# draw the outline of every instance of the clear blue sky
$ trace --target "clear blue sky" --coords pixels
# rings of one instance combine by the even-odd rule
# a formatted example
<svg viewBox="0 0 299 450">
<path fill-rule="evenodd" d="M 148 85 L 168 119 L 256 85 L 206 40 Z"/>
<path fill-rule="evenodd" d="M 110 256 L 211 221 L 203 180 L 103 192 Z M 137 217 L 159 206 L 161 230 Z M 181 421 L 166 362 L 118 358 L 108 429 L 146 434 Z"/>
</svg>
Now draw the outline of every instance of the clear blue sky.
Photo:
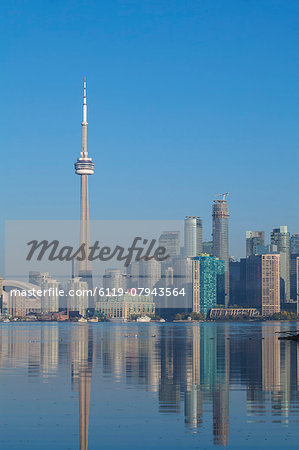
<svg viewBox="0 0 299 450">
<path fill-rule="evenodd" d="M 230 0 L 86 1 L 28 1 L 8 1 L 1 5 L 1 117 L 2 133 L 1 182 L 3 195 L 1 201 L 1 230 L 6 219 L 77 219 L 79 215 L 79 177 L 75 175 L 73 165 L 81 149 L 81 127 L 82 79 L 85 74 L 88 82 L 88 147 L 97 169 L 90 182 L 91 219 L 183 219 L 185 215 L 200 215 L 204 222 L 204 237 L 209 240 L 211 231 L 211 204 L 216 193 L 229 191 L 231 254 L 241 256 L 244 252 L 245 229 L 259 229 L 269 232 L 272 227 L 287 224 L 291 232 L 299 232 L 298 190 L 299 98 L 299 1 Z"/>
</svg>

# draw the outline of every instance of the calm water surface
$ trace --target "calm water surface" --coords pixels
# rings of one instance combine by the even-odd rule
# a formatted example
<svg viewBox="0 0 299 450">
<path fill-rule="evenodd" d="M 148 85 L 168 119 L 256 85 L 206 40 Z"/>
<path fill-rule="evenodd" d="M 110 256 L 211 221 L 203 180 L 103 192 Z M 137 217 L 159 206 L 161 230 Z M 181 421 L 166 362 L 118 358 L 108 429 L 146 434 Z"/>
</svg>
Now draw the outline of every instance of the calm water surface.
<svg viewBox="0 0 299 450">
<path fill-rule="evenodd" d="M 248 448 L 299 448 L 299 356 L 297 343 L 277 340 L 278 331 L 296 329 L 299 324 L 272 322 L 268 323 L 132 324 L 14 323 L 0 325 L 0 379 L 1 399 L 0 448 L 9 449 L 159 449 Z"/>
</svg>

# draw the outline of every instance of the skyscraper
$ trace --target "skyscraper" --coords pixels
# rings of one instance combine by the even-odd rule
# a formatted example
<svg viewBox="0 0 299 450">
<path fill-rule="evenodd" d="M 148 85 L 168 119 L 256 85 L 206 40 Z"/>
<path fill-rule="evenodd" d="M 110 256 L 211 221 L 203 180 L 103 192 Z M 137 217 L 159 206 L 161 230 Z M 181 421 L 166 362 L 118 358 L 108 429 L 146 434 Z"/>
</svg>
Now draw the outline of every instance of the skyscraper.
<svg viewBox="0 0 299 450">
<path fill-rule="evenodd" d="M 204 241 L 202 244 L 202 252 L 211 256 L 213 256 L 213 241 Z"/>
<path fill-rule="evenodd" d="M 79 277 L 70 279 L 67 283 L 67 290 L 69 310 L 72 312 L 76 312 L 83 316 L 84 316 L 88 307 L 89 292 L 88 291 L 88 284 Z"/>
<path fill-rule="evenodd" d="M 282 301 L 286 301 L 290 300 L 290 234 L 288 231 L 287 226 L 280 226 L 280 228 L 275 228 L 271 233 L 271 244 L 277 245 L 277 251 L 280 252 L 280 268 L 281 288 L 280 293 Z"/>
<path fill-rule="evenodd" d="M 86 91 L 86 79 L 84 78 L 83 114 L 82 129 L 82 149 L 80 157 L 76 160 L 75 167 L 76 174 L 80 175 L 81 179 L 81 205 L 80 228 L 80 246 L 84 243 L 86 252 L 87 253 L 90 243 L 89 216 L 88 182 L 88 176 L 94 174 L 94 164 L 91 158 L 88 157 L 87 146 L 87 114 Z M 89 288 L 92 288 L 92 275 L 91 260 L 90 262 L 87 257 L 82 261 L 80 261 L 79 272 L 79 276 L 88 283 Z"/>
<path fill-rule="evenodd" d="M 290 239 L 290 253 L 293 254 L 299 254 L 299 234 L 293 234 Z"/>
<path fill-rule="evenodd" d="M 249 306 L 259 308 L 263 316 L 270 316 L 276 313 L 280 312 L 280 259 L 281 255 L 278 253 L 258 255 L 252 255 L 246 259 L 246 292 L 247 302 Z"/>
<path fill-rule="evenodd" d="M 3 277 L 0 276 L 0 312 L 2 312 L 3 302 Z"/>
<path fill-rule="evenodd" d="M 185 257 L 191 257 L 196 256 L 202 252 L 202 220 L 197 216 L 186 216 L 184 223 L 184 241 Z"/>
<path fill-rule="evenodd" d="M 228 218 L 229 218 L 227 201 L 225 197 L 228 193 L 222 195 L 222 200 L 214 200 L 213 207 L 213 256 L 225 261 L 225 306 L 228 306 L 229 300 L 229 250 L 228 227 Z"/>
<path fill-rule="evenodd" d="M 257 246 L 264 246 L 264 231 L 246 231 L 246 255 L 247 257 L 251 255 L 257 254 Z"/>
<path fill-rule="evenodd" d="M 111 295 L 108 290 L 109 289 L 110 290 L 115 289 L 117 292 L 119 288 L 120 289 L 126 290 L 126 274 L 124 274 L 118 269 L 113 268 L 109 268 L 105 270 L 105 274 L 103 276 L 103 286 L 105 291 L 105 295 L 109 293 Z"/>
<path fill-rule="evenodd" d="M 291 254 L 290 263 L 290 298 L 295 301 L 297 301 L 297 295 L 299 292 L 298 276 L 299 262 L 299 254 Z"/>
<path fill-rule="evenodd" d="M 42 276 L 41 285 L 41 289 L 43 293 L 41 297 L 41 311 L 44 313 L 51 313 L 59 311 L 59 293 L 58 295 L 59 287 L 59 282 L 47 274 L 40 274 L 44 276 Z"/>
<path fill-rule="evenodd" d="M 224 285 L 223 279 L 224 275 L 225 263 L 217 258 L 204 255 L 191 258 L 192 262 L 192 286 L 193 290 L 192 295 L 192 308 L 194 312 L 204 313 L 206 316 L 211 308 L 216 306 L 219 301 L 219 296 L 223 298 L 220 301 L 224 301 L 223 297 Z"/>
<path fill-rule="evenodd" d="M 29 283 L 33 284 L 37 286 L 41 287 L 42 293 L 40 297 L 41 303 L 41 309 L 42 313 L 49 313 L 58 312 L 59 308 L 59 296 L 58 292 L 60 287 L 59 282 L 51 277 L 48 272 L 44 272 L 30 271 L 29 274 Z"/>
<path fill-rule="evenodd" d="M 164 247 L 166 250 L 166 254 L 171 256 L 176 256 L 180 254 L 180 232 L 178 231 L 164 231 L 159 238 L 159 246 Z"/>
<path fill-rule="evenodd" d="M 246 306 L 246 259 L 241 257 L 240 261 L 229 261 L 230 287 L 230 305 Z"/>
<path fill-rule="evenodd" d="M 128 289 L 137 288 L 139 287 L 140 279 L 140 266 L 139 261 L 134 261 L 129 264 L 129 265 L 126 270 L 127 278 L 127 287 Z"/>
<path fill-rule="evenodd" d="M 152 289 L 159 281 L 161 278 L 161 263 L 156 260 L 152 259 L 148 261 L 142 261 L 144 260 L 139 261 L 139 286 L 143 288 L 148 288 Z"/>
</svg>

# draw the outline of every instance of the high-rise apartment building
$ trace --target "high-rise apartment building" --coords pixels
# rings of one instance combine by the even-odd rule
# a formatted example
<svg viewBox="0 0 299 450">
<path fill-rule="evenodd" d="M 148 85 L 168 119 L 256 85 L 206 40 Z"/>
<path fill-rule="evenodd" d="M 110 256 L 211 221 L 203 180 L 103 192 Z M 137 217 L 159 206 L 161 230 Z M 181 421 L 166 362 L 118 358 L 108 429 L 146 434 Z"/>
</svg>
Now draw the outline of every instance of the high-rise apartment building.
<svg viewBox="0 0 299 450">
<path fill-rule="evenodd" d="M 161 264 L 160 262 L 155 260 L 156 259 L 152 259 L 148 261 L 140 261 L 139 264 L 139 287 L 144 288 L 148 288 L 152 289 L 161 279 Z"/>
<path fill-rule="evenodd" d="M 126 287 L 126 282 L 127 276 L 120 271 L 119 269 L 110 268 L 105 270 L 105 273 L 103 277 L 103 286 L 105 290 L 106 290 L 105 295 L 107 294 L 108 290 L 115 289 L 116 291 L 119 289 L 123 289 L 125 292 L 127 285 Z"/>
<path fill-rule="evenodd" d="M 257 247 L 260 246 L 264 246 L 265 239 L 265 235 L 264 231 L 246 231 L 246 257 L 257 254 Z"/>
<path fill-rule="evenodd" d="M 42 274 L 41 287 L 42 292 L 41 301 L 41 309 L 42 313 L 51 313 L 59 311 L 59 282 L 47 274 Z"/>
<path fill-rule="evenodd" d="M 276 313 L 280 312 L 280 256 L 279 252 L 274 254 L 252 255 L 246 259 L 246 295 L 248 306 L 259 308 L 263 316 L 270 316 Z"/>
<path fill-rule="evenodd" d="M 298 276 L 299 260 L 299 254 L 291 254 L 290 263 L 290 298 L 295 301 L 297 301 L 297 296 L 299 292 Z"/>
<path fill-rule="evenodd" d="M 225 198 L 227 194 L 222 194 L 222 200 L 214 200 L 213 207 L 213 256 L 225 261 L 225 306 L 228 306 L 229 302 L 229 247 L 228 224 L 228 220 L 229 216 L 228 211 L 228 206 L 226 198 Z"/>
<path fill-rule="evenodd" d="M 179 291 L 184 290 L 186 296 L 181 296 L 173 297 L 173 303 L 174 307 L 178 309 L 182 308 L 186 311 L 191 311 L 192 305 L 192 262 L 190 258 L 185 259 L 178 259 L 174 261 L 173 266 L 174 271 L 173 274 L 173 288 L 175 288 Z"/>
<path fill-rule="evenodd" d="M 293 234 L 290 239 L 290 253 L 293 254 L 299 254 L 299 234 Z"/>
<path fill-rule="evenodd" d="M 259 255 L 272 253 L 276 253 L 278 252 L 277 247 L 277 245 L 273 244 L 269 244 L 267 245 L 257 245 L 255 250 L 255 254 Z"/>
<path fill-rule="evenodd" d="M 140 269 L 140 265 L 138 261 L 134 261 L 130 263 L 126 269 L 127 281 L 127 288 L 130 289 L 135 288 L 136 290 L 139 286 Z"/>
<path fill-rule="evenodd" d="M 213 256 L 213 241 L 204 241 L 202 244 L 202 252 L 211 256 Z"/>
<path fill-rule="evenodd" d="M 59 311 L 59 293 L 60 286 L 59 282 L 51 277 L 48 272 L 29 271 L 29 283 L 33 284 L 40 287 L 42 291 L 42 294 L 40 298 L 41 302 L 41 313 L 51 313 Z"/>
<path fill-rule="evenodd" d="M 243 258 L 239 261 L 230 261 L 229 265 L 230 283 L 230 305 L 246 306 L 246 260 L 247 259 Z"/>
<path fill-rule="evenodd" d="M 165 287 L 168 287 L 173 285 L 174 279 L 174 271 L 173 267 L 167 267 L 164 272 L 164 283 Z"/>
<path fill-rule="evenodd" d="M 164 231 L 161 235 L 159 239 L 159 246 L 163 247 L 167 250 L 165 254 L 170 255 L 170 257 L 176 256 L 180 255 L 180 232 L 178 231 Z"/>
<path fill-rule="evenodd" d="M 37 271 L 29 271 L 29 283 L 39 286 L 41 285 L 42 277 L 42 273 Z M 49 275 L 48 273 L 44 273 L 43 275 Z"/>
<path fill-rule="evenodd" d="M 271 233 L 271 244 L 277 245 L 277 250 L 280 254 L 280 268 L 281 286 L 280 293 L 282 302 L 290 300 L 290 234 L 288 231 L 287 226 L 280 226 L 280 228 L 275 228 Z"/>
<path fill-rule="evenodd" d="M 76 277 L 69 280 L 67 284 L 68 304 L 69 310 L 72 312 L 76 312 L 83 316 L 84 316 L 88 307 L 88 297 L 89 299 L 88 292 L 89 288 L 88 283 L 84 281 L 79 277 Z"/>
<path fill-rule="evenodd" d="M 2 313 L 3 301 L 3 277 L 0 276 L 0 310 Z"/>
<path fill-rule="evenodd" d="M 217 258 L 205 255 L 195 257 L 191 258 L 192 262 L 192 308 L 194 312 L 199 312 L 207 315 L 211 308 L 215 307 L 219 301 L 224 303 L 224 284 L 225 262 L 220 260 Z"/>
<path fill-rule="evenodd" d="M 195 216 L 186 216 L 184 222 L 184 249 L 185 257 L 191 257 L 196 256 L 202 252 L 202 221 L 199 217 Z"/>
</svg>

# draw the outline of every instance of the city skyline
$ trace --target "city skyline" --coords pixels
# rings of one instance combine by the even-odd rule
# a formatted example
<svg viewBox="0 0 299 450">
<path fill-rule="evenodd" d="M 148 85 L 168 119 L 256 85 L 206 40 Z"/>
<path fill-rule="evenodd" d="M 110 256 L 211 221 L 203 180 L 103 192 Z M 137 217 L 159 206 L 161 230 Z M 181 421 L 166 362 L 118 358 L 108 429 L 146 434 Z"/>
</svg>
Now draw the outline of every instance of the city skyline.
<svg viewBox="0 0 299 450">
<path fill-rule="evenodd" d="M 299 211 L 297 207 L 299 152 L 299 4 L 298 0 L 226 0 L 101 0 L 15 0 L 1 4 L 2 62 L 0 77 L 2 88 L 0 118 L 2 126 L 2 190 L 0 214 L 0 375 L 5 413 L 0 424 L 2 448 L 42 449 L 81 448 L 141 449 L 250 448 L 296 448 L 298 439 L 299 395 Z"/>
<path fill-rule="evenodd" d="M 170 307 L 182 312 L 185 306 L 191 314 L 201 314 L 207 319 L 212 308 L 218 305 L 230 306 L 230 284 L 229 211 L 226 193 L 216 195 L 221 199 L 214 199 L 212 207 L 212 242 L 204 242 L 206 248 L 212 244 L 210 254 L 203 254 L 202 219 L 198 216 L 186 216 L 184 220 L 184 246 L 180 249 L 180 231 L 171 230 L 163 231 L 158 240 L 165 256 L 166 249 L 170 252 L 164 259 L 169 258 L 165 266 L 157 259 L 138 256 L 138 280 L 132 283 L 132 289 L 144 289 L 169 288 L 177 289 L 177 279 L 181 280 L 182 274 L 174 270 L 175 260 L 183 259 L 192 259 L 192 294 L 184 306 L 184 301 Z M 234 272 L 234 287 L 238 286 L 237 291 L 232 291 L 234 298 L 241 283 L 243 292 L 236 304 L 241 305 L 245 297 L 248 306 L 258 307 L 263 316 L 271 316 L 275 313 L 280 313 L 281 303 L 290 302 L 290 268 L 291 240 L 287 225 L 272 229 L 270 239 L 271 255 L 265 245 L 264 232 L 246 231 L 246 280 L 242 285 L 241 266 L 245 263 L 240 261 L 239 266 Z M 169 308 L 167 296 L 177 297 L 176 292 L 162 291 L 163 302 L 156 301 L 134 303 L 135 299 L 131 299 L 132 306 L 117 306 L 107 303 L 97 305 L 96 297 L 91 301 L 86 293 L 78 295 L 77 290 L 88 288 L 93 293 L 92 260 L 87 256 L 77 257 L 79 269 L 77 278 L 75 274 L 75 260 L 72 261 L 72 279 L 67 281 L 67 318 L 70 311 L 81 316 L 86 321 L 87 307 L 109 315 L 132 315 L 143 312 L 155 316 L 155 307 L 164 315 Z M 80 200 L 80 248 L 92 250 L 90 236 L 88 176 L 94 174 L 94 164 L 87 151 L 87 105 L 86 78 L 84 77 L 83 87 L 82 142 L 81 153 L 75 164 L 75 173 L 80 176 L 81 185 Z M 41 273 L 34 271 L 32 280 L 39 279 L 47 287 L 54 288 L 55 293 L 48 291 L 41 291 L 40 300 L 27 303 L 22 298 L 22 292 L 12 290 L 14 284 L 18 285 L 19 281 L 4 281 L 12 293 L 6 301 L 2 301 L 2 307 L 13 316 L 23 316 L 32 311 L 58 315 L 61 304 L 58 299 L 57 289 L 60 284 L 47 272 Z M 109 282 L 109 289 L 116 289 L 119 283 L 118 278 L 123 278 L 123 293 L 131 295 L 130 291 L 126 292 L 125 277 L 132 276 L 111 268 L 106 270 L 103 278 L 104 286 Z M 45 239 L 39 244 L 37 240 L 30 240 L 27 244 L 51 246 L 60 244 L 57 239 L 51 243 Z M 190 271 L 183 276 L 187 291 L 191 288 L 187 281 L 191 275 Z M 65 245 L 60 252 L 72 252 L 73 247 Z M 293 289 L 294 287 L 294 275 L 298 277 L 293 263 L 292 268 Z M 110 247 L 102 247 L 106 255 L 112 252 Z M 120 261 L 125 259 L 122 253 L 116 257 Z M 52 256 L 48 260 L 66 259 Z M 69 293 L 75 288 L 76 293 L 74 297 Z M 98 240 L 93 250 L 99 250 Z M 121 235 L 123 231 L 119 228 L 116 236 Z M 296 247 L 297 237 L 293 241 L 293 247 Z M 117 244 L 116 250 L 125 249 Z M 19 251 L 16 259 L 22 258 Z M 144 245 L 148 242 L 148 238 L 143 240 Z M 28 254 L 25 261 L 32 259 Z M 143 239 L 138 237 L 133 242 Z M 117 286 L 113 283 L 117 280 Z"/>
<path fill-rule="evenodd" d="M 267 235 L 275 225 L 286 224 L 292 234 L 298 232 L 299 213 L 293 207 L 296 201 L 295 183 L 299 141 L 297 88 L 296 37 L 293 19 L 299 9 L 295 2 L 273 8 L 262 4 L 268 20 L 244 4 L 238 6 L 238 20 L 229 20 L 236 3 L 231 1 L 224 6 L 217 2 L 217 10 L 196 5 L 182 7 L 179 2 L 174 2 L 171 14 L 165 2 L 156 7 L 148 8 L 133 2 L 136 8 L 134 15 L 125 15 L 121 3 L 88 6 L 83 24 L 75 2 L 71 9 L 72 21 L 61 24 L 62 8 L 55 2 L 46 14 L 38 3 L 34 8 L 35 18 L 30 18 L 32 10 L 18 3 L 20 15 L 14 17 L 13 32 L 7 25 L 11 23 L 12 13 L 9 5 L 5 5 L 4 11 L 7 46 L 4 50 L 5 68 L 2 77 L 4 84 L 2 122 L 5 129 L 4 141 L 6 170 L 3 174 L 3 184 L 8 193 L 3 199 L 0 227 L 3 242 L 4 221 L 8 219 L 76 219 L 78 208 L 74 193 L 79 191 L 71 169 L 73 157 L 79 150 L 80 131 L 77 126 L 81 116 L 81 93 L 78 88 L 85 73 L 89 81 L 91 121 L 89 139 L 95 162 L 101 165 L 101 177 L 93 181 L 93 219 L 147 218 L 183 218 L 187 214 L 200 216 L 203 221 L 203 239 L 209 241 L 211 232 L 211 203 L 218 192 L 230 191 L 230 235 L 231 255 L 243 256 L 243 233 L 248 229 L 265 230 Z M 176 31 L 169 40 L 170 15 L 176 22 Z M 202 42 L 200 56 L 196 50 L 195 42 Z M 275 179 L 279 173 L 280 185 L 278 190 Z M 35 121 L 34 134 L 31 125 L 33 116 Z M 9 58 L 13 48 L 15 59 Z M 170 184 L 164 181 L 169 174 Z M 79 39 L 81 31 L 86 39 Z M 110 195 L 101 195 L 105 189 Z M 254 183 L 249 181 L 254 173 Z"/>
</svg>

